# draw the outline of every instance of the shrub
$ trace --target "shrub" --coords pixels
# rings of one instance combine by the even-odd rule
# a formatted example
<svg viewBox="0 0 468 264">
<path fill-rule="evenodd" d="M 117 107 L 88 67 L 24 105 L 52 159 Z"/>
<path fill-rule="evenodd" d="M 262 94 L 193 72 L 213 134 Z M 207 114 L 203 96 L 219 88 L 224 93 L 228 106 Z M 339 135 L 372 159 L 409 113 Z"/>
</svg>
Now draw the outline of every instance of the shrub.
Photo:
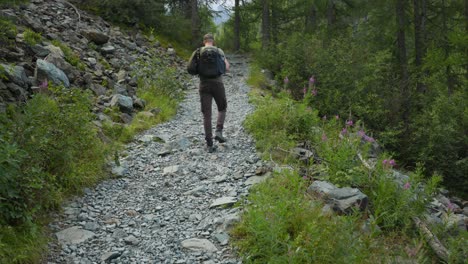
<svg viewBox="0 0 468 264">
<path fill-rule="evenodd" d="M 71 64 L 72 65 L 76 67 L 80 70 L 84 70 L 86 66 L 85 65 L 81 60 L 78 54 L 73 51 L 72 49 L 65 44 L 57 40 L 52 40 L 52 44 L 55 46 L 59 47 L 64 53 L 65 57 L 65 60 Z"/>
<path fill-rule="evenodd" d="M 9 20 L 4 18 L 0 18 L 0 44 L 7 46 L 14 44 L 15 39 L 17 32 L 16 26 Z"/>
<path fill-rule="evenodd" d="M 23 34 L 24 34 L 24 39 L 27 44 L 31 46 L 33 46 L 37 44 L 42 41 L 42 37 L 40 33 L 37 33 L 35 32 L 30 29 L 26 29 Z"/>
<path fill-rule="evenodd" d="M 240 253 L 246 263 L 382 263 L 389 255 L 383 254 L 383 249 L 376 246 L 377 241 L 373 241 L 371 237 L 359 232 L 360 225 L 359 216 L 335 216 L 322 213 L 322 206 L 319 202 L 303 197 L 307 187 L 307 181 L 302 180 L 296 173 L 286 172 L 275 176 L 271 179 L 251 189 L 241 222 L 236 226 L 232 233 L 235 245 L 239 247 Z"/>
<path fill-rule="evenodd" d="M 52 88 L 53 92 L 52 98 L 42 94 L 35 95 L 24 107 L 11 111 L 8 118 L 2 117 L 2 123 L 0 147 L 2 153 L 0 157 L 2 174 L 8 177 L 2 177 L 1 196 L 6 198 L 0 205 L 1 216 L 0 223 L 12 225 L 27 222 L 37 217 L 38 213 L 46 211 L 57 206 L 63 195 L 79 191 L 85 186 L 91 185 L 103 176 L 104 154 L 105 149 L 96 136 L 96 131 L 91 122 L 93 118 L 90 109 L 89 95 L 78 90 L 67 90 L 60 88 Z"/>
<path fill-rule="evenodd" d="M 267 94 L 266 97 L 254 96 L 252 100 L 257 109 L 252 115 L 248 116 L 245 122 L 245 126 L 250 133 L 258 140 L 257 146 L 266 153 L 272 151 L 277 151 L 278 147 L 287 151 L 299 141 L 308 139 L 314 132 L 318 123 L 317 112 L 309 108 L 304 104 L 297 104 L 284 93 L 280 93 L 278 100 Z"/>
</svg>

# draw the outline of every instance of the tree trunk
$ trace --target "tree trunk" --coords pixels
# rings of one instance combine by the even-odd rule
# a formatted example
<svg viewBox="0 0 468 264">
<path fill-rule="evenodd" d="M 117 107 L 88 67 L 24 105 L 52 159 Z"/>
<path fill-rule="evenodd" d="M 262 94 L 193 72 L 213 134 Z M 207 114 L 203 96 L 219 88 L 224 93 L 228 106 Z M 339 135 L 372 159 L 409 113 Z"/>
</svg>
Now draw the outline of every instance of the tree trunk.
<svg viewBox="0 0 468 264">
<path fill-rule="evenodd" d="M 305 28 L 305 32 L 307 33 L 311 33 L 315 32 L 317 25 L 317 9 L 315 5 L 316 4 L 311 4 L 306 17 Z"/>
<path fill-rule="evenodd" d="M 405 124 L 406 129 L 408 127 L 409 117 L 410 101 L 409 84 L 408 65 L 406 45 L 405 32 L 405 0 L 396 0 L 396 15 L 397 35 L 396 33 L 397 41 L 397 49 L 396 51 L 399 70 L 400 79 L 399 83 L 401 103 L 401 108 L 402 118 Z"/>
<path fill-rule="evenodd" d="M 262 20 L 262 47 L 267 49 L 270 44 L 270 6 L 269 1 L 271 0 L 263 0 L 262 5 L 263 3 Z"/>
<path fill-rule="evenodd" d="M 425 8 L 422 8 L 422 0 L 413 0 L 414 25 L 415 53 L 415 63 L 417 70 L 417 77 L 416 75 L 417 83 L 417 92 L 423 93 L 427 90 L 424 84 L 419 81 L 422 77 L 422 60 L 425 55 L 424 27 L 423 16 L 422 10 L 425 10 Z"/>
<path fill-rule="evenodd" d="M 442 3 L 443 7 L 442 8 L 442 26 L 444 34 L 443 41 L 444 41 L 443 48 L 444 46 L 445 55 L 445 59 L 447 60 L 450 54 L 450 47 L 447 32 L 448 34 L 448 23 L 447 18 L 448 20 L 447 9 L 447 4 L 445 0 L 443 0 Z M 448 91 L 448 96 L 452 95 L 454 89 L 455 81 L 454 77 L 452 73 L 452 69 L 450 65 L 447 65 L 445 70 L 447 83 Z"/>
<path fill-rule="evenodd" d="M 279 13 L 277 5 L 276 6 L 273 2 L 270 6 L 271 12 L 271 40 L 273 43 L 274 44 L 278 43 L 278 39 L 279 21 L 278 15 Z"/>
<path fill-rule="evenodd" d="M 191 0 L 191 13 L 192 33 L 192 46 L 196 48 L 200 46 L 201 37 L 200 34 L 200 22 L 198 10 L 198 0 Z"/>
<path fill-rule="evenodd" d="M 468 36 L 468 0 L 465 0 L 464 14 L 465 20 L 465 34 L 467 34 Z M 468 81 L 468 62 L 466 62 L 465 67 L 466 72 L 465 75 L 466 81 Z M 465 49 L 466 54 L 465 58 L 468 58 L 468 49 Z"/>
<path fill-rule="evenodd" d="M 334 0 L 328 0 L 327 7 L 327 23 L 328 29 L 329 31 L 333 30 L 334 26 L 336 22 L 336 13 Z"/>
<path fill-rule="evenodd" d="M 240 49 L 240 13 L 239 1 L 241 0 L 235 0 L 235 5 L 234 9 L 235 13 L 234 36 L 234 49 L 235 51 L 239 51 Z"/>
</svg>

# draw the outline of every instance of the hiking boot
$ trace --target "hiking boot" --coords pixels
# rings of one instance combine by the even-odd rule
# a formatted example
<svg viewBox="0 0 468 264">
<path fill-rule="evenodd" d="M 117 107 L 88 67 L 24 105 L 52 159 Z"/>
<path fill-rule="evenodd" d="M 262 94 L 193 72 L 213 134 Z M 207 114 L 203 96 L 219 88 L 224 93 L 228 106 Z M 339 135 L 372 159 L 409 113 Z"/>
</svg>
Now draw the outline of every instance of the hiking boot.
<svg viewBox="0 0 468 264">
<path fill-rule="evenodd" d="M 223 136 L 222 131 L 218 130 L 219 131 L 215 131 L 215 141 L 216 139 L 219 143 L 223 143 L 227 141 L 228 140 L 224 137 Z"/>
<path fill-rule="evenodd" d="M 217 147 L 216 145 L 210 145 L 212 146 L 208 145 L 207 146 L 207 151 L 208 153 L 212 153 L 216 151 Z"/>
</svg>

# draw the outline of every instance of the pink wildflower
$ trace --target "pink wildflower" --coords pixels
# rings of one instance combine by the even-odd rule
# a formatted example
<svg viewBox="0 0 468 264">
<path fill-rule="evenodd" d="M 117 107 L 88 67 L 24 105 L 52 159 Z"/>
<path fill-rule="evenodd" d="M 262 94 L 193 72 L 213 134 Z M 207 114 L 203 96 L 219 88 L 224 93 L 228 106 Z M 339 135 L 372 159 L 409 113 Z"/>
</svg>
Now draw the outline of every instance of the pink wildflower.
<svg viewBox="0 0 468 264">
<path fill-rule="evenodd" d="M 325 133 L 323 133 L 321 138 L 323 142 L 324 141 L 328 141 L 326 140 L 328 139 Z"/>
<path fill-rule="evenodd" d="M 353 121 L 351 120 L 347 120 L 346 122 L 346 126 L 353 126 Z"/>
<path fill-rule="evenodd" d="M 407 190 L 408 189 L 412 186 L 411 185 L 409 182 L 406 182 L 403 187 L 403 189 Z"/>
<path fill-rule="evenodd" d="M 396 164 L 395 160 L 393 159 L 392 158 L 389 162 L 389 163 L 391 166 L 395 166 Z"/>
<path fill-rule="evenodd" d="M 309 80 L 310 85 L 311 84 L 314 84 L 315 83 L 315 79 L 314 76 L 311 76 Z"/>
<path fill-rule="evenodd" d="M 358 136 L 363 137 L 365 136 L 365 132 L 362 130 L 360 130 L 357 132 Z"/>
<path fill-rule="evenodd" d="M 306 96 L 307 92 L 307 88 L 305 87 L 304 86 L 303 91 L 304 96 Z"/>
<path fill-rule="evenodd" d="M 387 158 L 386 160 L 385 158 L 382 162 L 383 165 L 386 165 L 388 162 Z"/>
<path fill-rule="evenodd" d="M 38 86 L 41 88 L 47 88 L 48 86 L 48 82 L 49 81 L 45 80 Z"/>
<path fill-rule="evenodd" d="M 316 89 L 312 89 L 314 90 L 311 90 L 311 94 L 314 96 L 318 95 L 317 94 L 317 90 Z"/>
<path fill-rule="evenodd" d="M 339 120 L 340 119 L 339 115 L 335 115 L 335 119 Z"/>
<path fill-rule="evenodd" d="M 346 128 L 343 128 L 341 132 L 342 135 L 348 134 L 346 133 L 348 132 Z"/>
</svg>

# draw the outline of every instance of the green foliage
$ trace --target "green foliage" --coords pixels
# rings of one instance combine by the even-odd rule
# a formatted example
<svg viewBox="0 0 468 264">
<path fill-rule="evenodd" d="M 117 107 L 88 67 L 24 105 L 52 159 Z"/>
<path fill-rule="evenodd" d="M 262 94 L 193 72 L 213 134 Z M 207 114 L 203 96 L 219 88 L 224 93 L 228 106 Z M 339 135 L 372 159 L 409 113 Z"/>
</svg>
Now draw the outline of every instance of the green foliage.
<svg viewBox="0 0 468 264">
<path fill-rule="evenodd" d="M 107 122 L 103 123 L 103 130 L 106 135 L 112 139 L 119 142 L 130 142 L 136 134 L 149 128 L 159 123 L 169 120 L 176 112 L 178 103 L 182 96 L 182 85 L 175 68 L 163 63 L 163 60 L 154 56 L 151 61 L 147 61 L 141 60 L 135 63 L 136 70 L 134 73 L 138 80 L 138 97 L 145 101 L 147 111 L 141 112 L 137 114 L 128 126 L 122 126 L 118 124 Z M 106 114 L 110 116 L 112 120 L 117 122 L 120 118 L 120 111 L 116 108 L 106 110 Z M 149 110 L 156 110 L 154 114 Z"/>
<path fill-rule="evenodd" d="M 307 170 L 320 179 L 327 180 L 338 186 L 355 186 L 368 195 L 370 201 L 367 221 L 371 231 L 368 235 L 355 229 L 363 224 L 359 212 L 354 216 L 324 216 L 319 205 L 303 196 L 310 178 L 304 175 L 305 181 L 295 174 L 278 175 L 252 192 L 242 222 L 234 231 L 236 242 L 244 259 L 248 263 L 289 263 L 319 263 L 326 262 L 318 252 L 323 253 L 325 259 L 335 255 L 338 263 L 379 263 L 407 257 L 402 248 L 407 247 L 406 240 L 410 240 L 416 245 L 421 244 L 419 237 L 412 230 L 413 217 L 420 216 L 440 183 L 441 177 L 435 176 L 424 181 L 421 167 L 407 178 L 397 178 L 392 170 L 396 163 L 384 152 L 374 165 L 370 167 L 364 165 L 361 159 L 366 159 L 371 147 L 375 140 L 366 133 L 362 122 L 344 121 L 338 117 L 318 119 L 316 110 L 307 109 L 307 105 L 317 97 L 309 94 L 301 101 L 294 101 L 285 93 L 279 93 L 277 99 L 268 95 L 264 96 L 252 95 L 252 100 L 257 107 L 255 112 L 247 118 L 245 125 L 257 140 L 257 147 L 271 154 L 275 148 L 283 148 L 286 153 L 299 142 L 309 142 L 320 162 L 316 164 L 311 164 Z M 418 260 L 427 261 L 427 255 L 424 250 L 418 250 Z M 340 239 L 336 241 L 335 233 L 340 233 Z M 291 162 L 290 160 L 276 158 L 280 161 Z M 306 118 L 297 118 L 306 113 Z M 324 233 L 317 235 L 318 229 Z M 395 244 L 395 237 L 400 241 Z"/>
<path fill-rule="evenodd" d="M 307 187 L 307 181 L 302 180 L 296 173 L 284 172 L 263 183 L 252 188 L 241 221 L 232 232 L 235 243 L 246 263 L 384 263 L 390 254 L 383 247 L 378 245 L 383 242 L 366 234 L 358 232 L 362 223 L 359 219 L 359 215 L 351 216 L 340 216 L 330 215 L 322 212 L 322 206 L 319 202 L 303 197 Z"/>
<path fill-rule="evenodd" d="M 33 46 L 41 42 L 42 41 L 42 37 L 40 33 L 35 32 L 28 28 L 28 29 L 25 30 L 23 34 L 24 34 L 24 39 L 26 43 L 30 46 Z"/>
<path fill-rule="evenodd" d="M 46 250 L 47 242 L 43 233 L 44 232 L 39 226 L 32 224 L 26 224 L 13 227 L 8 225 L 4 226 L 0 224 L 0 263 L 40 263 L 43 256 L 43 252 Z"/>
<path fill-rule="evenodd" d="M 252 115 L 248 116 L 245 122 L 245 126 L 248 131 L 253 134 L 258 141 L 257 146 L 265 153 L 276 152 L 282 149 L 289 149 L 297 141 L 306 139 L 311 136 L 314 131 L 315 127 L 318 123 L 317 113 L 303 104 L 297 104 L 291 99 L 284 94 L 280 94 L 280 98 L 276 99 L 269 95 L 265 97 L 253 96 L 252 100 L 257 109 Z"/>
<path fill-rule="evenodd" d="M 72 65 L 83 71 L 84 70 L 86 66 L 85 65 L 81 60 L 80 56 L 69 47 L 65 44 L 57 40 L 52 40 L 52 44 L 55 46 L 59 47 L 63 52 L 65 56 L 65 60 L 71 64 Z"/>
<path fill-rule="evenodd" d="M 1 17 L 0 20 L 0 44 L 8 46 L 14 44 L 15 39 L 17 32 L 16 25 L 15 25 L 9 20 L 5 18 Z"/>
<path fill-rule="evenodd" d="M 98 180 L 103 175 L 104 155 L 104 148 L 96 136 L 96 131 L 91 123 L 92 117 L 90 106 L 89 95 L 77 90 L 67 90 L 60 88 L 54 88 L 52 98 L 41 94 L 36 95 L 29 103 L 20 109 L 16 109 L 9 113 L 9 117 L 2 116 L 2 123 L 0 147 L 1 151 L 0 162 L 0 169 L 2 173 L 0 193 L 1 201 L 0 206 L 1 216 L 0 223 L 12 225 L 29 222 L 37 217 L 38 213 L 42 213 L 57 206 L 60 202 L 63 195 L 79 191 L 85 186 L 89 186 Z"/>
</svg>

